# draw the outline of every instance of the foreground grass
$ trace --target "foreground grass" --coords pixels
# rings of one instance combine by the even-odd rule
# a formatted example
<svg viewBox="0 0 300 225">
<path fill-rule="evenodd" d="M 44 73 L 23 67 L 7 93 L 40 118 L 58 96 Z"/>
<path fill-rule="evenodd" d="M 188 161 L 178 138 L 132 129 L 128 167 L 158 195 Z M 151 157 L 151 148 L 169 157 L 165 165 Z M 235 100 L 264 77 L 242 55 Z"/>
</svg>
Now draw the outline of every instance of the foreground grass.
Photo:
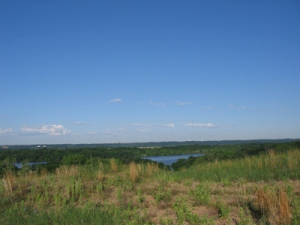
<svg viewBox="0 0 300 225">
<path fill-rule="evenodd" d="M 269 154 L 237 160 L 216 162 L 194 166 L 184 171 L 173 172 L 160 170 L 156 164 L 141 164 L 119 165 L 117 161 L 112 159 L 108 165 L 100 162 L 85 166 L 63 166 L 57 169 L 55 174 L 49 174 L 45 171 L 38 175 L 25 170 L 15 174 L 8 171 L 0 184 L 0 224 L 163 224 L 239 224 L 243 225 L 258 224 L 300 224 L 300 203 L 299 199 L 300 185 L 298 179 L 300 172 L 299 166 L 300 154 L 296 149 L 283 153 L 276 153 L 270 150 Z"/>
<path fill-rule="evenodd" d="M 217 161 L 210 163 L 200 164 L 186 170 L 183 170 L 175 175 L 181 178 L 192 178 L 200 180 L 206 180 L 218 182 L 227 181 L 234 182 L 243 179 L 249 181 L 261 181 L 280 180 L 284 180 L 291 179 L 296 180 L 300 178 L 300 152 L 297 150 L 292 150 L 284 152 L 275 153 L 275 151 L 271 150 L 267 154 L 263 154 L 256 156 L 248 157 L 240 159 L 223 161 Z"/>
</svg>

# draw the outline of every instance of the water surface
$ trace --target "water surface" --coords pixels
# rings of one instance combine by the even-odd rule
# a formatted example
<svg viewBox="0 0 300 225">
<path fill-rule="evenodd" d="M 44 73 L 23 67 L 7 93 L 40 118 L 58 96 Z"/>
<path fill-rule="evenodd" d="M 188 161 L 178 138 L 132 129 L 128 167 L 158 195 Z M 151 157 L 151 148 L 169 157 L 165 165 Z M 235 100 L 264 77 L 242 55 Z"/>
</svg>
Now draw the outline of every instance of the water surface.
<svg viewBox="0 0 300 225">
<path fill-rule="evenodd" d="M 191 156 L 196 157 L 202 156 L 205 154 L 187 154 L 185 155 L 179 155 L 163 156 L 157 156 L 141 157 L 144 159 L 148 159 L 160 163 L 160 162 L 165 164 L 171 166 L 171 164 L 175 162 L 179 159 L 187 159 Z"/>
<path fill-rule="evenodd" d="M 29 165 L 29 166 L 41 164 L 47 164 L 47 162 L 30 162 L 26 163 L 14 163 L 14 166 L 18 168 L 19 169 L 20 169 L 25 165 Z"/>
</svg>

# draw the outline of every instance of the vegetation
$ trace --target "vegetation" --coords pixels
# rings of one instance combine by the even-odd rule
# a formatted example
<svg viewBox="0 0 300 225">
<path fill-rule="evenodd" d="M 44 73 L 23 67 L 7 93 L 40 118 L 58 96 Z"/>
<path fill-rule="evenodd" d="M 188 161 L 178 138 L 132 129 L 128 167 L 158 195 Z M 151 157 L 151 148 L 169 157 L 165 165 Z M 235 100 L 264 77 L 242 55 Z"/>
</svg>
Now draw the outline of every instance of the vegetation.
<svg viewBox="0 0 300 225">
<path fill-rule="evenodd" d="M 129 163 L 134 160 L 135 161 L 142 161 L 141 156 L 151 156 L 174 155 L 190 154 L 199 153 L 215 148 L 214 146 L 201 146 L 195 145 L 189 145 L 185 146 L 166 147 L 152 148 L 141 148 L 133 147 L 127 148 L 123 147 L 113 148 L 103 147 L 81 148 L 42 148 L 44 149 L 39 148 L 31 149 L 33 148 L 13 149 L 0 150 L 0 161 L 3 161 L 7 163 L 20 162 L 42 162 L 44 161 L 53 163 L 74 164 L 78 163 L 83 164 L 87 162 L 87 164 L 89 159 L 97 157 L 99 158 L 108 159 L 113 158 L 122 160 L 125 163 Z"/>
<path fill-rule="evenodd" d="M 24 166 L 21 170 L 14 169 L 6 158 L 2 162 L 2 178 L 0 182 L 0 224 L 172 224 L 238 224 L 242 225 L 263 224 L 299 224 L 300 218 L 300 185 L 298 181 L 300 174 L 300 152 L 298 148 L 299 143 L 235 145 L 211 147 L 206 153 L 205 157 L 187 159 L 176 171 L 171 171 L 153 162 L 138 160 L 127 161 L 116 157 L 106 158 L 95 157 L 83 154 L 79 150 L 73 154 L 65 154 L 57 167 L 48 169 L 42 165 L 35 167 Z"/>
</svg>

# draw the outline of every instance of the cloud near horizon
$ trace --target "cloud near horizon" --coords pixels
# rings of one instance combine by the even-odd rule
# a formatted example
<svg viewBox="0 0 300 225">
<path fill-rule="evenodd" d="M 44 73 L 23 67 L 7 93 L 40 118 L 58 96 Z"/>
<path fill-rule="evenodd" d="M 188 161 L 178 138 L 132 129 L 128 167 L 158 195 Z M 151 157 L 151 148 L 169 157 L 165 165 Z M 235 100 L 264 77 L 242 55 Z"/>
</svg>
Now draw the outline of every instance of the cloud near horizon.
<svg viewBox="0 0 300 225">
<path fill-rule="evenodd" d="M 129 124 L 126 126 L 139 127 L 167 127 L 171 128 L 175 127 L 175 124 L 171 123 L 172 124 L 150 124 L 152 123 L 148 124 L 138 123 L 132 123 L 134 124 Z"/>
<path fill-rule="evenodd" d="M 13 129 L 11 128 L 5 129 L 1 129 L 0 127 L 0 135 L 12 134 L 13 133 Z"/>
<path fill-rule="evenodd" d="M 69 134 L 72 131 L 65 129 L 61 124 L 55 125 L 56 124 L 52 125 L 44 125 L 40 127 L 25 127 L 21 128 L 21 132 L 29 134 L 29 133 L 34 134 L 45 134 L 57 136 Z"/>
<path fill-rule="evenodd" d="M 149 104 L 152 105 L 159 107 L 164 107 L 167 105 L 164 103 L 156 102 L 150 101 Z"/>
<path fill-rule="evenodd" d="M 232 104 L 229 104 L 228 107 L 228 109 L 245 110 L 253 110 L 253 108 L 252 107 L 244 106 L 236 106 Z"/>
<path fill-rule="evenodd" d="M 172 128 L 176 126 L 173 124 L 159 124 L 155 126 L 169 127 Z"/>
<path fill-rule="evenodd" d="M 114 103 L 121 103 L 122 101 L 122 99 L 118 98 L 114 98 L 116 99 L 113 99 L 109 102 Z"/>
<path fill-rule="evenodd" d="M 185 124 L 184 125 L 184 126 L 191 127 L 200 127 L 209 128 L 213 128 L 217 127 L 217 126 L 211 123 L 203 123 L 205 124 L 201 123 L 187 123 Z"/>
<path fill-rule="evenodd" d="M 194 103 L 190 102 L 177 102 L 176 104 L 179 106 L 191 105 Z"/>
<path fill-rule="evenodd" d="M 73 123 L 75 124 L 73 125 L 83 125 L 83 122 L 77 121 Z"/>
</svg>

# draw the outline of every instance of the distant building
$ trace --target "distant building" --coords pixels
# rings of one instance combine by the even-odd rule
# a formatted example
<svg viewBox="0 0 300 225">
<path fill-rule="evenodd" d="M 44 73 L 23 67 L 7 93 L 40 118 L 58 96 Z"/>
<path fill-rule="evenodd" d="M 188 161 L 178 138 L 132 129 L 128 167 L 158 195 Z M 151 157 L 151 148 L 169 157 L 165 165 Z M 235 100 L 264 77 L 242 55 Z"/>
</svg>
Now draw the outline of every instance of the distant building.
<svg viewBox="0 0 300 225">
<path fill-rule="evenodd" d="M 3 149 L 8 149 L 9 147 L 7 144 L 6 146 L 2 146 Z"/>
<path fill-rule="evenodd" d="M 37 148 L 46 148 L 48 146 L 44 145 L 37 145 Z"/>
</svg>

